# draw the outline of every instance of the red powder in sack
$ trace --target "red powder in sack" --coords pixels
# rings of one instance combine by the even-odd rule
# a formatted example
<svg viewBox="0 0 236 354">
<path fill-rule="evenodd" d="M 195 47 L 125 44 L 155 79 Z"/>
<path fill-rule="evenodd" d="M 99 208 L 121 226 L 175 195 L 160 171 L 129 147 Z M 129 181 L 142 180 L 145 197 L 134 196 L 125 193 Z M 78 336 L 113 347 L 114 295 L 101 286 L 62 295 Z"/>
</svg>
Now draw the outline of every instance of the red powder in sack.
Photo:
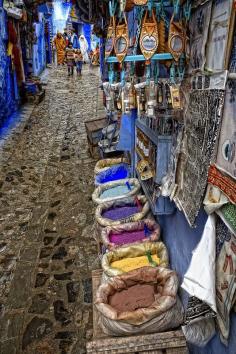
<svg viewBox="0 0 236 354">
<path fill-rule="evenodd" d="M 111 243 L 113 243 L 118 245 L 122 245 L 139 241 L 145 238 L 144 230 L 141 230 L 137 231 L 130 231 L 132 232 L 127 231 L 119 234 L 111 233 L 109 238 Z"/>
<path fill-rule="evenodd" d="M 140 308 L 146 308 L 152 305 L 154 301 L 154 297 L 155 291 L 154 285 L 146 284 L 138 284 L 126 289 L 122 290 L 110 296 L 108 301 L 110 306 L 111 306 L 119 313 L 127 311 L 133 311 Z"/>
</svg>

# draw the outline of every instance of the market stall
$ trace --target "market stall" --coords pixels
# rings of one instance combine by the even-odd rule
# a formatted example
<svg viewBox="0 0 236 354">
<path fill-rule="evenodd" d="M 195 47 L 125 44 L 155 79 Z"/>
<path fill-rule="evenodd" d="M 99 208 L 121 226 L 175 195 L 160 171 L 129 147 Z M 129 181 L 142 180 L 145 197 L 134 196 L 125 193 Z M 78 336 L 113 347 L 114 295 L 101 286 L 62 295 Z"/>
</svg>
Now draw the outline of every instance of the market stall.
<svg viewBox="0 0 236 354">
<path fill-rule="evenodd" d="M 184 306 L 184 317 L 180 324 L 191 353 L 208 353 L 220 349 L 220 353 L 234 353 L 235 341 L 233 334 L 236 330 L 235 314 L 230 317 L 235 306 L 235 269 L 236 265 L 235 250 L 236 241 L 235 154 L 236 135 L 235 112 L 235 10 L 233 1 L 174 0 L 170 1 L 140 0 L 124 1 L 102 2 L 108 13 L 104 20 L 105 39 L 101 40 L 100 57 L 105 109 L 109 117 L 119 117 L 119 135 L 116 150 L 122 151 L 130 163 L 131 177 L 137 178 L 151 210 L 153 219 L 161 225 L 161 239 L 167 250 L 170 259 L 169 268 L 176 270 L 181 285 L 180 296 Z M 143 243 L 143 237 L 135 240 L 134 246 L 120 242 L 111 252 L 113 245 L 109 238 L 111 233 L 120 237 L 130 229 L 122 218 L 117 230 L 111 225 L 96 230 L 96 238 L 103 242 L 101 263 L 104 271 L 99 290 L 97 277 L 94 273 L 94 321 L 94 341 L 87 345 L 88 352 L 96 352 L 102 342 L 95 329 L 102 311 L 103 325 L 119 319 L 121 314 L 106 312 L 107 299 L 99 297 L 102 287 L 114 295 L 115 291 L 107 288 L 107 276 L 104 266 L 114 262 L 127 266 L 134 262 L 134 258 L 144 257 L 147 263 L 137 259 L 137 264 L 159 268 L 157 252 L 151 253 L 153 242 Z M 125 178 L 111 183 L 108 168 L 105 173 L 108 181 L 99 186 L 94 195 L 100 195 L 112 185 L 125 185 Z M 123 331 L 119 340 L 112 339 L 110 330 L 108 339 L 102 343 L 119 354 L 118 346 L 126 342 Z M 138 346 L 135 352 L 149 352 L 146 347 L 142 351 Z M 98 210 L 105 210 L 101 198 Z M 122 284 L 117 272 L 115 283 Z M 111 200 L 107 212 L 114 209 Z M 178 353 L 185 353 L 181 345 Z M 119 324 L 114 322 L 114 327 L 118 330 Z M 137 253 L 144 246 L 145 252 Z M 131 317 L 135 319 L 135 310 Z M 177 328 L 173 325 L 168 330 Z M 158 352 L 159 348 L 151 347 Z M 112 258 L 115 251 L 116 257 Z"/>
</svg>

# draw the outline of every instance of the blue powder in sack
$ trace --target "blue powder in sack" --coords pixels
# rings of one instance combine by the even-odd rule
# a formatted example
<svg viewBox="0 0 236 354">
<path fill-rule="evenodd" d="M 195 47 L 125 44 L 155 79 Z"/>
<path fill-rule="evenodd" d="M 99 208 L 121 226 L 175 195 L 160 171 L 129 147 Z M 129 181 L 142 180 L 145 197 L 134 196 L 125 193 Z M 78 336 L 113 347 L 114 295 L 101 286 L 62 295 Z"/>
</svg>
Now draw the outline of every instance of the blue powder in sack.
<svg viewBox="0 0 236 354">
<path fill-rule="evenodd" d="M 101 184 L 116 180 L 128 178 L 129 174 L 129 166 L 126 164 L 118 164 L 120 165 L 115 165 L 110 168 L 107 170 L 98 174 L 95 178 L 97 184 Z"/>
<path fill-rule="evenodd" d="M 113 187 L 104 191 L 100 196 L 101 199 L 110 198 L 116 197 L 124 195 L 128 193 L 132 190 L 133 190 L 134 186 L 132 185 L 130 185 L 131 190 L 126 186 L 128 185 L 121 185 L 119 186 Z"/>
</svg>

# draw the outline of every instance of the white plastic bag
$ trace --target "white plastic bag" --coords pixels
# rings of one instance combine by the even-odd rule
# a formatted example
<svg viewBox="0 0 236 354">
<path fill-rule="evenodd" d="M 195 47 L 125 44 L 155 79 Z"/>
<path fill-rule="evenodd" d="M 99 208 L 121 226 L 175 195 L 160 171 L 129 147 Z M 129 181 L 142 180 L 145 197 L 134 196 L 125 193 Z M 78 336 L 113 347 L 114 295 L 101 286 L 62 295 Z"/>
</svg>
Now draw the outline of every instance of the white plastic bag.
<svg viewBox="0 0 236 354">
<path fill-rule="evenodd" d="M 189 267 L 184 277 L 181 287 L 185 290 L 191 295 L 196 297 L 206 303 L 216 312 L 216 304 L 215 281 L 215 260 L 216 256 L 215 247 L 216 242 L 215 227 L 215 215 L 210 215 L 207 220 L 203 233 L 202 237 L 199 243 L 196 248 L 193 252 L 192 259 Z"/>
</svg>

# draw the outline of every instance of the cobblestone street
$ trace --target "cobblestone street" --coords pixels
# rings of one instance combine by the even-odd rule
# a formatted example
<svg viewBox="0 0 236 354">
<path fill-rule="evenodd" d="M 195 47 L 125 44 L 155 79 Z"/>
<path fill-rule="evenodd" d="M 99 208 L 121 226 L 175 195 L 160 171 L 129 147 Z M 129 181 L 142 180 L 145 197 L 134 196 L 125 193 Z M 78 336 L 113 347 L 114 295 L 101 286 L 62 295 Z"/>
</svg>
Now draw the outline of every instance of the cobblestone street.
<svg viewBox="0 0 236 354">
<path fill-rule="evenodd" d="M 92 336 L 91 269 L 96 267 L 96 245 L 91 236 L 94 218 L 92 201 L 94 160 L 88 154 L 84 121 L 94 119 L 101 114 L 101 101 L 98 89 L 99 79 L 97 71 L 87 67 L 84 71 L 82 79 L 67 77 L 66 69 L 49 69 L 45 100 L 37 106 L 25 106 L 21 114 L 21 121 L 11 134 L 1 142 L 0 151 L 0 322 L 1 339 L 0 354 L 48 354 L 85 353 L 85 341 Z"/>
</svg>

